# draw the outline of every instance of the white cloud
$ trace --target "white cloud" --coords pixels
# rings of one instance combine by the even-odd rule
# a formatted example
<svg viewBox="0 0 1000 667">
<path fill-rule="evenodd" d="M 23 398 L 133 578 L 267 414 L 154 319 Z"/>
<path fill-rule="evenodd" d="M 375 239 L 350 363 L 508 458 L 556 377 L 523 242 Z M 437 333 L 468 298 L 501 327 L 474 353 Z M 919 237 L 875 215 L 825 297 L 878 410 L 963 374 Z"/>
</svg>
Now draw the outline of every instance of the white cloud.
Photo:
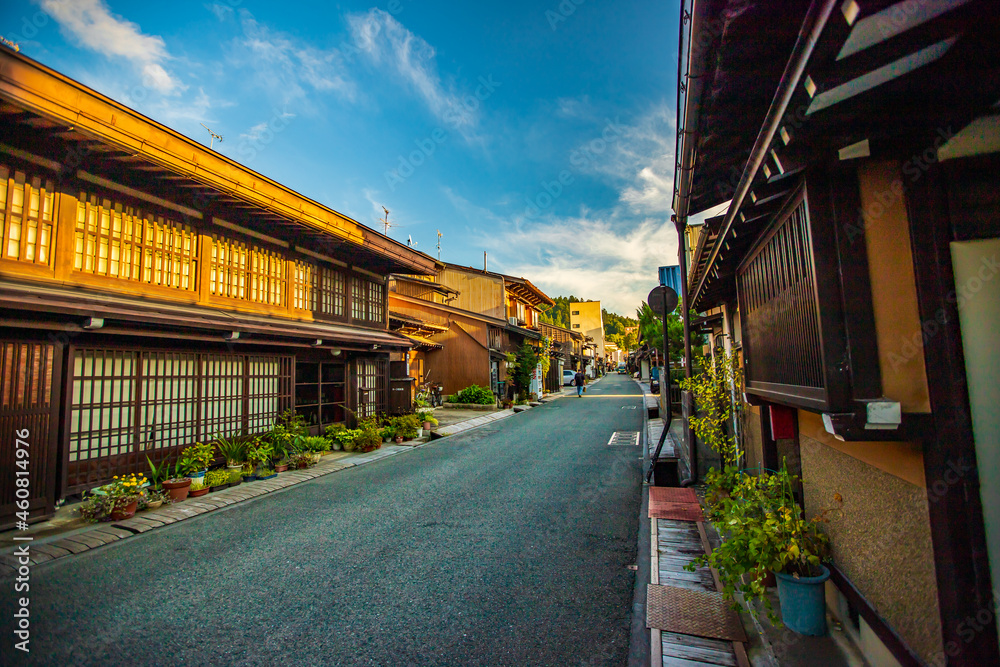
<svg viewBox="0 0 1000 667">
<path fill-rule="evenodd" d="M 216 17 L 220 21 L 225 21 L 233 17 L 234 11 L 232 7 L 221 5 L 216 3 L 206 6 Z"/>
<path fill-rule="evenodd" d="M 618 203 L 604 211 L 581 210 L 576 216 L 563 216 L 547 211 L 507 219 L 470 203 L 452 192 L 445 191 L 455 208 L 476 226 L 480 237 L 477 241 L 487 247 L 505 272 L 527 277 L 552 296 L 570 294 L 600 301 L 611 311 L 630 316 L 657 283 L 657 267 L 677 264 L 677 233 L 669 219 L 673 188 L 675 125 L 673 113 L 661 102 L 631 124 L 603 119 L 603 129 L 594 133 L 594 138 L 578 145 L 571 154 L 570 163 L 578 172 L 601 178 L 618 191 Z M 558 197 L 567 198 L 575 185 L 569 185 Z M 578 113 L 581 107 L 570 104 L 567 108 Z"/>
<path fill-rule="evenodd" d="M 163 93 L 170 93 L 184 88 L 179 81 L 168 73 L 161 63 L 169 59 L 164 40 L 160 36 L 144 35 L 137 24 L 112 14 L 104 0 L 39 0 L 40 7 L 59 23 L 63 31 L 87 48 L 106 55 L 122 57 L 131 61 L 139 68 L 146 86 Z"/>
<path fill-rule="evenodd" d="M 243 36 L 234 41 L 230 58 L 236 65 L 248 65 L 256 70 L 258 86 L 279 97 L 282 103 L 308 103 L 310 90 L 320 92 L 334 92 L 349 100 L 353 100 L 357 95 L 356 85 L 347 74 L 342 54 L 337 48 L 323 49 L 303 43 L 293 36 L 274 30 L 259 22 L 246 10 L 240 10 L 240 14 Z"/>
<path fill-rule="evenodd" d="M 477 110 L 479 101 L 472 98 L 475 104 L 464 104 L 462 96 L 451 86 L 443 83 L 437 71 L 434 48 L 420 37 L 415 35 L 385 11 L 374 8 L 365 13 L 348 16 L 348 22 L 355 44 L 360 51 L 368 56 L 374 64 L 389 70 L 401 78 L 420 97 L 431 112 L 441 120 L 457 130 L 466 132 L 478 122 Z"/>
<path fill-rule="evenodd" d="M 657 282 L 657 267 L 677 263 L 677 236 L 673 225 L 661 219 L 646 218 L 628 230 L 615 216 L 599 217 L 590 213 L 574 218 L 551 218 L 543 222 L 529 225 L 510 223 L 494 228 L 480 239 L 505 272 L 528 278 L 551 296 L 572 294 L 601 302 L 610 311 L 631 316 Z"/>
</svg>

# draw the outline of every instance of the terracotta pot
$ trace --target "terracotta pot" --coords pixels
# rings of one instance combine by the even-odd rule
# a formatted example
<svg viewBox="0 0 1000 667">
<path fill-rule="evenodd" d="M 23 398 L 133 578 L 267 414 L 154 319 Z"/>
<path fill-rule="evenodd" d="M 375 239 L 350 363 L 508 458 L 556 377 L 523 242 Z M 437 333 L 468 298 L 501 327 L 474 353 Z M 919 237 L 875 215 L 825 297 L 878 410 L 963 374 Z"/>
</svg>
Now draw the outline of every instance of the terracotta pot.
<svg viewBox="0 0 1000 667">
<path fill-rule="evenodd" d="M 116 505 L 111 514 L 112 521 L 120 521 L 131 518 L 135 515 L 138 503 L 138 498 L 125 505 Z"/>
<path fill-rule="evenodd" d="M 279 464 L 275 466 L 276 473 L 277 472 L 284 472 L 288 470 L 288 464 Z"/>
<path fill-rule="evenodd" d="M 201 489 L 190 491 L 189 496 L 193 498 L 194 497 L 199 497 L 205 495 L 210 491 L 210 487 L 202 487 Z"/>
<path fill-rule="evenodd" d="M 190 478 L 182 478 L 184 479 L 167 480 L 162 483 L 163 489 L 169 492 L 171 497 L 172 503 L 177 503 L 186 499 L 189 493 L 189 488 L 192 481 Z"/>
<path fill-rule="evenodd" d="M 402 436 L 397 436 L 395 437 L 395 441 L 397 444 L 401 444 L 404 440 Z"/>
<path fill-rule="evenodd" d="M 427 421 L 424 421 L 422 425 L 423 430 L 428 431 L 432 430 L 431 429 L 431 422 Z"/>
</svg>

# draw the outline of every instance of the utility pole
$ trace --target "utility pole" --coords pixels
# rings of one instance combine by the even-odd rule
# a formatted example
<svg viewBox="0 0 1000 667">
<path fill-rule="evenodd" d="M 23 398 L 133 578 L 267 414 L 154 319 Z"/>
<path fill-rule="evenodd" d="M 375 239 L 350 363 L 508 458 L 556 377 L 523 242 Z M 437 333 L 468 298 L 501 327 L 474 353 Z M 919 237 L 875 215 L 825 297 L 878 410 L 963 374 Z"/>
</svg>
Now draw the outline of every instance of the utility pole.
<svg viewBox="0 0 1000 667">
<path fill-rule="evenodd" d="M 437 248 L 438 260 L 442 259 L 441 258 L 441 239 L 443 235 L 440 231 L 441 230 L 437 230 Z"/>
</svg>

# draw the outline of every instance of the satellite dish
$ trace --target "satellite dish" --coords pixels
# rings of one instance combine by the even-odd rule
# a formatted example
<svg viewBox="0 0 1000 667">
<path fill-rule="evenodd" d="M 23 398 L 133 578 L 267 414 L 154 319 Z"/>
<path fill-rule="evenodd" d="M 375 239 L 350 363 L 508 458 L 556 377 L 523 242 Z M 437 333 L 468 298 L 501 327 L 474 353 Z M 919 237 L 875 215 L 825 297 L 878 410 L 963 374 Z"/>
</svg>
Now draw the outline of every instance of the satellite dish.
<svg viewBox="0 0 1000 667">
<path fill-rule="evenodd" d="M 664 317 L 664 308 L 668 314 L 675 310 L 679 301 L 676 291 L 670 287 L 661 285 L 651 290 L 647 298 L 647 303 L 656 315 L 660 317 Z"/>
</svg>

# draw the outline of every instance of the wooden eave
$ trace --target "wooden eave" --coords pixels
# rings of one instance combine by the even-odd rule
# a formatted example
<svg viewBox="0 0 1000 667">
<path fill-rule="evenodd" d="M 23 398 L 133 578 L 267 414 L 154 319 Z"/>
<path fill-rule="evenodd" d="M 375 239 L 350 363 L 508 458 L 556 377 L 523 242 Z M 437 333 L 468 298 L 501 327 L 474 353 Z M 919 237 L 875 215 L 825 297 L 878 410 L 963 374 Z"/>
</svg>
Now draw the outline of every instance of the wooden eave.
<svg viewBox="0 0 1000 667">
<path fill-rule="evenodd" d="M 430 256 L 413 250 L 236 162 L 33 60 L 7 49 L 0 49 L 0 99 L 5 125 L 19 123 L 38 131 L 46 131 L 59 140 L 80 142 L 88 153 L 103 154 L 123 167 L 176 181 L 174 186 L 208 190 L 211 200 L 222 198 L 230 207 L 258 214 L 260 222 L 289 223 L 307 233 L 306 238 L 329 238 L 364 251 L 385 272 L 434 274 L 436 262 Z M 313 241 L 323 250 L 323 241 Z"/>
</svg>

